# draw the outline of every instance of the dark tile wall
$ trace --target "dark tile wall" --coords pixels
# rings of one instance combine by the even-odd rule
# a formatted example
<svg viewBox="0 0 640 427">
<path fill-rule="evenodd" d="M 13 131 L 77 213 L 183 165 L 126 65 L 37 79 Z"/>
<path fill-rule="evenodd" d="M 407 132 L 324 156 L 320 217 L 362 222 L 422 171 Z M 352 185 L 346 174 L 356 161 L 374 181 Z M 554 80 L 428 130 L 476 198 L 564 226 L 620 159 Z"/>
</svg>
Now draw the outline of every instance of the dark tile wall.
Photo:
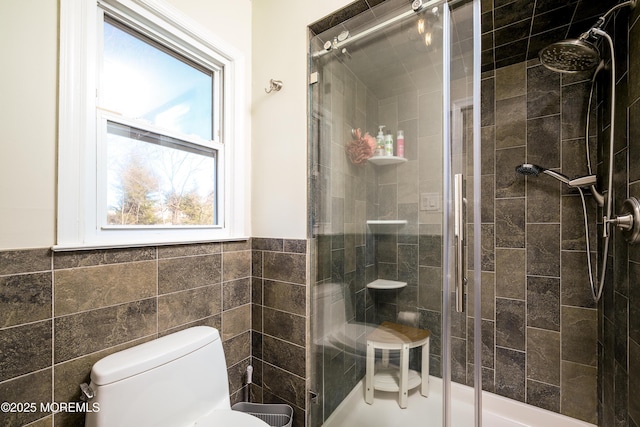
<svg viewBox="0 0 640 427">
<path fill-rule="evenodd" d="M 253 238 L 251 255 L 252 345 L 251 351 L 254 370 L 253 383 L 251 393 L 253 402 L 274 403 L 287 403 L 294 408 L 294 426 L 305 426 L 307 402 L 306 388 L 308 379 L 307 370 L 308 322 L 307 264 L 307 240 L 300 240 Z"/>
<path fill-rule="evenodd" d="M 618 426 L 630 426 L 635 427 L 640 425 L 640 400 L 637 395 L 640 385 L 640 244 L 628 245 L 619 231 L 613 234 L 603 296 L 598 306 L 598 380 L 599 425 L 603 427 Z M 631 13 L 624 7 L 605 28 L 613 37 L 616 50 L 616 100 L 614 157 L 614 215 L 620 213 L 620 208 L 627 197 L 640 198 L 640 102 L 640 12 L 637 7 Z M 599 81 L 601 89 L 599 93 L 600 117 L 598 129 L 602 148 L 599 154 L 599 176 L 606 174 L 608 169 L 608 145 L 610 126 L 610 74 L 605 73 Z M 606 45 L 601 47 L 604 57 L 610 58 Z M 601 184 L 606 185 L 605 177 Z"/>
<path fill-rule="evenodd" d="M 222 335 L 229 376 L 231 397 L 234 402 L 242 399 L 243 375 L 251 360 L 251 245 L 249 241 L 236 242 L 52 253 L 49 249 L 33 249 L 0 251 L 0 395 L 3 401 L 20 402 L 79 402 L 79 383 L 89 382 L 90 369 L 95 362 L 106 355 L 190 326 L 207 325 L 218 328 Z M 37 425 L 82 426 L 83 414 L 13 413 L 1 412 L 0 423 L 5 426 L 19 426 L 38 420 Z"/>
<path fill-rule="evenodd" d="M 493 392 L 572 417 L 595 423 L 597 419 L 597 311 L 589 290 L 582 205 L 578 194 L 547 175 L 526 178 L 515 173 L 515 166 L 524 163 L 533 163 L 564 173 L 572 178 L 587 174 L 584 144 L 586 101 L 588 97 L 589 75 L 561 75 L 548 71 L 534 59 L 482 74 L 482 224 L 487 236 L 483 236 L 483 257 L 495 261 L 483 264 L 483 301 L 495 310 L 483 310 L 483 387 Z M 595 202 L 587 195 L 590 226 L 590 241 L 595 243 Z"/>
</svg>

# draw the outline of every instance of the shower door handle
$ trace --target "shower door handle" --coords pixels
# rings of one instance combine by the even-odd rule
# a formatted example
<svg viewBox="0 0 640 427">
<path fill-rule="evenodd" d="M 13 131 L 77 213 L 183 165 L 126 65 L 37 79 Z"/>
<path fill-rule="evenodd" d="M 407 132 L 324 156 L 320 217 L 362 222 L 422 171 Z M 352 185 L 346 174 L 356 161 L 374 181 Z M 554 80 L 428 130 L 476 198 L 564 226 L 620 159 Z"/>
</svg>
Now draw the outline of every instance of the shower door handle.
<svg viewBox="0 0 640 427">
<path fill-rule="evenodd" d="M 464 290 L 466 282 L 465 271 L 465 217 L 464 179 L 462 174 L 454 174 L 454 225 L 455 247 L 455 288 L 456 312 L 464 312 Z"/>
</svg>

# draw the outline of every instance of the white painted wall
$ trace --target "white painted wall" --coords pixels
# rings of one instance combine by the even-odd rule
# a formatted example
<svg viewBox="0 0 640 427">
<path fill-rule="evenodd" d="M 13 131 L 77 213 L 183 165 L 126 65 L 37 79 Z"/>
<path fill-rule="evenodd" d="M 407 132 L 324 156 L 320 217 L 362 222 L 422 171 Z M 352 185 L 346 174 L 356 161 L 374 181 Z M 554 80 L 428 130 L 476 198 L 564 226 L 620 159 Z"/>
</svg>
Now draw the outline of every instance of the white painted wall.
<svg viewBox="0 0 640 427">
<path fill-rule="evenodd" d="M 253 56 L 252 155 L 253 163 L 252 192 L 253 208 L 252 235 L 256 237 L 301 238 L 307 238 L 307 73 L 308 25 L 349 4 L 352 0 L 253 0 L 253 16 L 252 20 L 253 40 L 252 44 Z M 264 91 L 272 78 L 284 81 L 284 88 L 279 92 L 266 95 Z"/>
<path fill-rule="evenodd" d="M 7 248 L 41 247 L 51 245 L 54 240 L 55 218 L 56 158 L 57 22 L 58 0 L 1 0 L 0 5 L 0 51 L 2 55 L 2 65 L 0 69 L 0 129 L 2 133 L 0 144 L 0 249 Z"/>
<path fill-rule="evenodd" d="M 306 238 L 307 207 L 307 67 L 308 25 L 348 4 L 352 0 L 164 0 L 246 55 L 247 75 L 247 136 L 252 142 L 246 161 L 251 164 L 250 190 L 246 193 L 251 199 L 249 235 L 257 237 Z M 0 128 L 3 132 L 0 148 L 0 249 L 16 249 L 52 246 L 55 242 L 56 204 L 57 88 L 58 0 L 1 0 L 0 5 L 0 50 L 3 54 L 3 65 L 0 69 Z M 278 93 L 268 95 L 263 92 L 271 78 L 283 80 L 284 88 Z"/>
<path fill-rule="evenodd" d="M 55 242 L 56 206 L 57 88 L 58 70 L 58 0 L 0 0 L 0 51 L 3 55 L 0 70 L 0 127 L 2 134 L 0 145 L 0 249 L 16 249 L 52 246 Z M 249 89 L 251 82 L 251 0 L 164 0 L 224 41 L 243 53 L 246 59 L 246 84 Z M 247 90 L 245 95 L 247 128 L 245 135 L 249 142 L 251 137 L 250 117 L 251 91 Z M 250 150 L 246 151 L 246 162 L 250 166 Z M 247 191 L 247 206 L 251 206 L 249 191 Z"/>
</svg>

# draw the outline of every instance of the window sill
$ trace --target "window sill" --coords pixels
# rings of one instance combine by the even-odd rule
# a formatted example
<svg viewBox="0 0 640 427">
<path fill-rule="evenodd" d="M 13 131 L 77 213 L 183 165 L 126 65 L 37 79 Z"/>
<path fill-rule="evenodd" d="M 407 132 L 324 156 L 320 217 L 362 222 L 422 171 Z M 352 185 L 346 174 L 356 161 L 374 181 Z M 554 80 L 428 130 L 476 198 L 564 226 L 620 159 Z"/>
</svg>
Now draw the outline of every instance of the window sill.
<svg viewBox="0 0 640 427">
<path fill-rule="evenodd" d="M 90 244 L 71 244 L 55 245 L 50 248 L 54 252 L 60 252 L 107 249 L 115 249 L 141 247 L 158 246 L 163 246 L 182 245 L 208 243 L 245 241 L 251 239 L 248 237 L 230 237 L 228 238 L 210 239 L 164 242 L 141 242 Z"/>
</svg>

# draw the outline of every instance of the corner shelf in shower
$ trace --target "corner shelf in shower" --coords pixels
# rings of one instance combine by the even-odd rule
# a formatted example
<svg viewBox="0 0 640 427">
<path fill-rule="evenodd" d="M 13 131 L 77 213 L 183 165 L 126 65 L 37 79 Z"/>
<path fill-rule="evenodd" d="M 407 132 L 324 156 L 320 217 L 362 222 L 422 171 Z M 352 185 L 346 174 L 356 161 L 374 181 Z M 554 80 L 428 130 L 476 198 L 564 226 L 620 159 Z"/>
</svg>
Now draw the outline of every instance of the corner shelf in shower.
<svg viewBox="0 0 640 427">
<path fill-rule="evenodd" d="M 400 226 L 405 225 L 407 224 L 407 220 L 367 220 L 367 225 L 372 226 Z"/>
<path fill-rule="evenodd" d="M 367 220 L 366 223 L 370 230 L 374 233 L 379 234 L 383 234 L 392 233 L 396 231 L 401 227 L 407 225 L 407 220 Z"/>
<path fill-rule="evenodd" d="M 367 160 L 375 165 L 389 165 L 403 163 L 409 160 L 403 157 L 393 156 L 373 156 Z"/>
<path fill-rule="evenodd" d="M 368 289 L 382 289 L 386 290 L 403 288 L 407 286 L 407 283 L 405 282 L 396 281 L 384 279 L 377 279 L 372 282 L 366 285 Z"/>
</svg>

